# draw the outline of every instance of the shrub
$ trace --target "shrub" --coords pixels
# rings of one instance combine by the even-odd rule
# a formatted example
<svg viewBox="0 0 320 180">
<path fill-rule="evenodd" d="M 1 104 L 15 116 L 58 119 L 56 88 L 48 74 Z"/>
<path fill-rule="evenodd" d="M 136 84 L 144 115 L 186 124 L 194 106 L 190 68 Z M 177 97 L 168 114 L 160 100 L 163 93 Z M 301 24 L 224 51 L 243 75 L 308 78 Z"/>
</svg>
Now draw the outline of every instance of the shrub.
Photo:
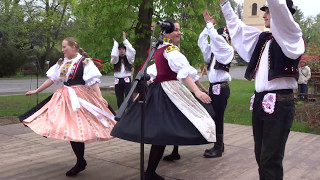
<svg viewBox="0 0 320 180">
<path fill-rule="evenodd" d="M 315 102 L 310 102 L 306 103 L 299 101 L 297 105 L 296 106 L 296 113 L 295 120 L 299 122 L 306 122 L 309 128 L 313 130 L 320 130 L 320 110 L 319 112 L 320 107 L 320 103 L 319 101 Z"/>
<path fill-rule="evenodd" d="M 113 72 L 113 64 L 109 63 L 111 62 L 105 62 L 107 63 L 103 63 L 102 66 L 101 70 L 100 70 L 103 75 L 109 74 L 109 73 Z"/>
<path fill-rule="evenodd" d="M 16 73 L 25 62 L 27 58 L 26 56 L 26 52 L 20 49 L 17 49 L 13 47 L 1 48 L 0 46 L 0 59 L 1 57 L 0 66 L 0 77 L 9 77 L 7 76 L 15 75 Z"/>
</svg>

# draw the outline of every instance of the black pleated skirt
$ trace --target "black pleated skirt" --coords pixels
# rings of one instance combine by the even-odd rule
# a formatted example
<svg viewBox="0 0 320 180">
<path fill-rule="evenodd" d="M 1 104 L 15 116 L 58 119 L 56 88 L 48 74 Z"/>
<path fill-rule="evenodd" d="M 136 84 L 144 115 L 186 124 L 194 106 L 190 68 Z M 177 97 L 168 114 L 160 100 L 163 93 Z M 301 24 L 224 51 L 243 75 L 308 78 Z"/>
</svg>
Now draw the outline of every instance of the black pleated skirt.
<svg viewBox="0 0 320 180">
<path fill-rule="evenodd" d="M 145 115 L 145 126 L 144 143 L 156 145 L 197 145 L 210 143 L 204 138 L 198 130 L 178 108 L 174 105 L 162 88 L 160 83 L 152 83 L 146 96 Z M 135 100 L 127 109 L 120 120 L 115 126 L 111 133 L 112 136 L 126 140 L 140 143 L 141 117 L 141 104 L 136 101 Z M 211 105 L 201 103 L 209 113 L 211 117 L 214 117 L 214 111 Z"/>
</svg>

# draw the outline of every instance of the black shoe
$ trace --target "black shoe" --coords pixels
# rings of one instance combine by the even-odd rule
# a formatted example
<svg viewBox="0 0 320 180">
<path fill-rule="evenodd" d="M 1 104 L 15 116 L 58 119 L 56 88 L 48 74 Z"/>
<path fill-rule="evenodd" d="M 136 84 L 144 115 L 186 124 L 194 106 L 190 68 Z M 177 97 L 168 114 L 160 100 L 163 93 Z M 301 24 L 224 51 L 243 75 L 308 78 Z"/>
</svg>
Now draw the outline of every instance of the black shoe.
<svg viewBox="0 0 320 180">
<path fill-rule="evenodd" d="M 179 160 L 181 158 L 179 154 L 172 154 L 165 156 L 163 159 L 163 160 L 168 161 Z"/>
<path fill-rule="evenodd" d="M 211 152 L 214 148 L 215 147 L 211 147 L 213 148 L 205 149 L 205 153 L 209 153 L 210 150 Z M 224 152 L 224 143 L 222 147 L 222 152 Z"/>
<path fill-rule="evenodd" d="M 165 178 L 161 176 L 154 172 L 155 173 L 149 173 L 145 172 L 145 180 L 165 180 Z"/>
<path fill-rule="evenodd" d="M 87 164 L 85 160 L 84 161 L 79 163 L 77 161 L 76 165 L 67 172 L 66 171 L 66 176 L 70 177 L 75 176 L 80 172 L 84 170 L 85 170 Z"/>
<path fill-rule="evenodd" d="M 204 157 L 207 158 L 212 158 L 221 157 L 222 155 L 222 151 L 223 153 L 222 148 L 213 148 L 211 149 L 207 152 L 204 153 Z"/>
</svg>

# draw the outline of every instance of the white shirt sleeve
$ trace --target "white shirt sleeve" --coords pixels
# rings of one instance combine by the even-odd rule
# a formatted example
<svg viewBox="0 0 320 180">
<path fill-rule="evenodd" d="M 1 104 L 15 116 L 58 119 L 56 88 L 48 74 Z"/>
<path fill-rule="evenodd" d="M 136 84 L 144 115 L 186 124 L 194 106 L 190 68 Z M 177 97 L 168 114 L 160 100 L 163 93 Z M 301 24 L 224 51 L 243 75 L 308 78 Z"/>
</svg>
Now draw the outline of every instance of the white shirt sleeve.
<svg viewBox="0 0 320 180">
<path fill-rule="evenodd" d="M 208 33 L 207 28 L 204 28 L 204 29 L 201 33 L 198 40 L 198 45 L 203 55 L 203 57 L 205 61 L 205 62 L 209 63 L 211 58 L 211 49 L 208 43 Z"/>
<path fill-rule="evenodd" d="M 86 83 L 86 85 L 90 86 L 96 83 L 101 83 L 100 78 L 102 75 L 99 70 L 94 64 L 92 60 L 90 60 L 88 64 L 84 65 L 83 79 Z"/>
<path fill-rule="evenodd" d="M 119 54 L 118 45 L 119 45 L 117 41 L 114 41 L 114 43 L 111 54 L 111 62 L 110 60 L 111 64 L 117 64 L 119 60 Z"/>
<path fill-rule="evenodd" d="M 291 13 L 287 7 L 286 0 L 268 0 L 268 4 L 271 17 L 270 28 L 275 39 L 281 48 L 281 49 L 286 56 L 291 59 L 296 59 L 298 58 L 303 54 L 305 50 L 304 41 L 302 37 L 302 32 L 298 24 L 295 22 Z"/>
<path fill-rule="evenodd" d="M 152 81 L 156 78 L 157 74 L 157 71 L 156 66 L 157 65 L 154 64 L 150 65 L 147 69 L 147 74 L 151 75 L 150 76 L 150 80 Z"/>
<path fill-rule="evenodd" d="M 252 55 L 255 47 L 258 41 L 259 36 L 262 31 L 254 27 L 245 25 L 237 16 L 234 12 L 230 4 L 230 2 L 228 2 L 222 5 L 222 11 L 225 18 L 231 39 L 231 41 L 234 47 L 240 56 L 247 62 L 249 62 Z"/>
<path fill-rule="evenodd" d="M 129 64 L 133 64 L 135 57 L 136 52 L 132 45 L 130 43 L 126 38 L 123 42 L 123 43 L 126 47 L 126 54 Z"/>
<path fill-rule="evenodd" d="M 197 74 L 197 70 L 190 65 L 186 57 L 181 53 L 177 50 L 175 50 L 168 52 L 164 51 L 164 57 L 168 60 L 168 64 L 171 70 L 177 73 L 177 79 L 182 83 L 183 83 L 182 79 L 186 78 L 187 76 L 191 76 L 193 80 L 193 81 L 197 81 L 199 78 L 199 76 Z"/>
<path fill-rule="evenodd" d="M 51 66 L 47 72 L 46 73 L 47 77 L 55 83 L 58 84 L 56 83 L 62 82 L 62 80 L 59 76 L 60 71 L 59 70 L 60 66 L 57 62 L 55 65 Z"/>
<path fill-rule="evenodd" d="M 211 51 L 214 55 L 216 60 L 217 61 L 222 64 L 226 65 L 230 63 L 233 59 L 234 55 L 234 51 L 233 49 L 222 36 L 218 34 L 217 30 L 216 30 L 211 22 L 209 22 L 208 24 L 207 22 L 207 27 L 210 38 L 210 43 Z"/>
</svg>

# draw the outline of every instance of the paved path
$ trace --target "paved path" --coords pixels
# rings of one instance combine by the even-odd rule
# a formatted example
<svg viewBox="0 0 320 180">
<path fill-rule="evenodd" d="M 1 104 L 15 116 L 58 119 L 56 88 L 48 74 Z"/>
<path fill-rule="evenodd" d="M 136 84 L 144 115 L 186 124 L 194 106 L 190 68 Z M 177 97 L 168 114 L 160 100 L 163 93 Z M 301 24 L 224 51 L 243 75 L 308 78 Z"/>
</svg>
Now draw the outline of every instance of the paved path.
<svg viewBox="0 0 320 180">
<path fill-rule="evenodd" d="M 37 80 L 34 76 L 32 79 L 0 79 L 0 94 L 1 96 L 12 95 L 23 94 L 27 91 L 29 90 L 36 89 L 37 85 Z M 102 76 L 100 86 L 113 86 L 114 84 L 114 80 L 113 76 Z M 60 84 L 54 84 L 50 87 L 47 89 L 43 91 L 45 92 L 53 92 L 57 90 L 58 88 L 62 86 L 61 82 Z M 38 83 L 39 87 L 47 78 L 39 78 Z"/>
<path fill-rule="evenodd" d="M 44 138 L 32 132 L 29 128 L 25 127 L 21 124 L 0 126 L 0 180 L 67 180 L 71 179 L 84 180 L 140 180 L 139 172 L 140 162 L 139 144 L 118 139 L 114 139 L 106 142 L 87 143 L 85 157 L 88 163 L 87 169 L 75 178 L 68 178 L 63 174 L 75 164 L 75 157 L 68 142 L 67 141 Z M 221 158 L 211 159 L 206 159 L 202 157 L 204 149 L 212 145 L 190 146 L 185 146 L 180 148 L 181 160 L 174 162 L 169 162 L 161 161 L 157 172 L 162 175 L 168 180 L 255 180 L 259 179 L 253 151 L 253 143 L 252 130 L 250 126 L 246 126 L 229 124 L 225 124 L 225 152 Z M 284 162 L 285 180 L 320 180 L 320 136 L 305 133 L 291 132 L 288 140 Z M 146 144 L 145 151 L 145 167 L 147 162 L 150 146 Z M 170 145 L 166 150 L 165 154 L 171 153 L 172 148 Z"/>
<path fill-rule="evenodd" d="M 33 79 L 0 79 L 0 96 L 12 95 L 23 94 L 27 91 L 32 89 L 36 89 L 37 85 L 37 81 L 36 77 L 31 78 Z M 245 66 L 241 67 L 231 68 L 230 73 L 233 78 L 238 79 L 244 79 L 243 76 L 244 76 Z M 102 76 L 100 86 L 103 87 L 114 86 L 114 77 L 112 76 Z M 61 84 L 55 84 L 48 88 L 48 89 L 44 90 L 44 92 L 53 92 L 60 87 L 61 87 Z M 38 86 L 39 86 L 47 79 L 45 78 L 39 78 L 38 82 Z M 201 80 L 206 81 L 208 80 L 208 77 L 205 75 L 201 77 Z"/>
</svg>

